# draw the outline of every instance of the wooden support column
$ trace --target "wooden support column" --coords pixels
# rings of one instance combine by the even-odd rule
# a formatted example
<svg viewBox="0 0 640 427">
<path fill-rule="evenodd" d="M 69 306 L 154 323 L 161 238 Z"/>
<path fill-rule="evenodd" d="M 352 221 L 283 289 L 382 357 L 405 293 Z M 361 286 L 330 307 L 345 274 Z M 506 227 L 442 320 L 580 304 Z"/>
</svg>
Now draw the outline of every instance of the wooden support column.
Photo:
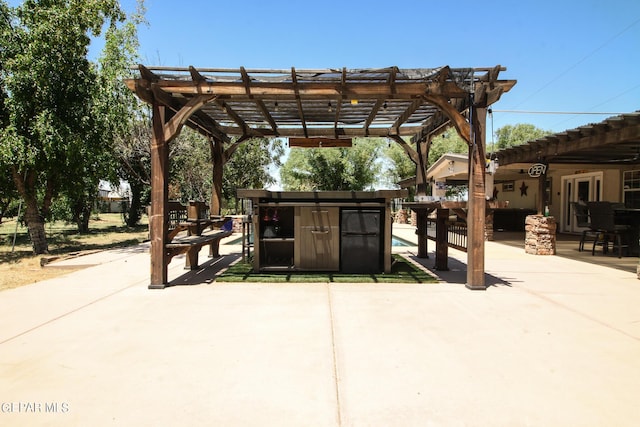
<svg viewBox="0 0 640 427">
<path fill-rule="evenodd" d="M 467 288 L 482 290 L 486 289 L 484 277 L 484 237 L 486 202 L 485 197 L 485 140 L 486 118 L 486 107 L 488 103 L 485 90 L 484 95 L 478 98 L 479 103 L 474 105 L 473 95 L 470 100 L 471 121 L 469 122 L 442 96 L 425 95 L 425 99 L 438 106 L 445 115 L 450 118 L 458 133 L 469 145 L 469 193 L 467 223 L 468 230 L 467 243 L 468 247 L 467 258 Z"/>
<path fill-rule="evenodd" d="M 439 208 L 438 207 L 436 217 L 436 242 L 435 265 L 435 270 L 448 271 L 448 227 L 447 223 L 449 216 L 449 209 Z"/>
<path fill-rule="evenodd" d="M 166 253 L 165 247 L 168 242 L 168 206 L 169 158 L 169 149 L 168 145 L 181 131 L 188 118 L 216 96 L 210 95 L 193 97 L 177 112 L 173 116 L 169 116 L 168 109 L 154 99 L 152 103 L 152 118 L 151 165 L 151 217 L 149 221 L 149 227 L 151 246 L 150 250 L 151 264 L 151 273 L 149 289 L 163 289 L 168 282 L 168 265 L 170 258 Z"/>
<path fill-rule="evenodd" d="M 469 151 L 469 193 L 467 219 L 468 232 L 467 241 L 467 280 L 466 287 L 475 290 L 486 290 L 484 273 L 485 241 L 485 222 L 486 204 L 485 181 L 485 140 L 486 118 L 486 108 L 473 107 L 472 112 L 472 130 L 471 134 L 472 144 Z"/>
<path fill-rule="evenodd" d="M 224 154 L 222 140 L 212 139 L 210 143 L 212 158 L 212 163 L 213 183 L 210 204 L 210 215 L 221 215 L 223 174 L 224 162 Z"/>
<path fill-rule="evenodd" d="M 153 103 L 152 119 L 153 131 L 150 151 L 151 163 L 151 215 L 149 219 L 151 270 L 151 275 L 149 289 L 163 289 L 167 282 L 167 258 L 164 251 L 168 236 L 168 222 L 166 222 L 168 201 L 169 155 L 168 143 L 165 138 L 164 128 L 166 107 Z"/>
<path fill-rule="evenodd" d="M 418 242 L 418 251 L 417 256 L 420 258 L 428 258 L 427 237 L 427 219 L 429 211 L 425 209 L 416 209 L 416 227 Z"/>
<path fill-rule="evenodd" d="M 385 213 L 383 220 L 384 224 L 383 235 L 383 252 L 384 256 L 383 263 L 383 269 L 384 273 L 391 273 L 392 265 L 393 260 L 391 251 L 393 238 L 392 233 L 392 228 L 393 218 L 391 214 L 392 211 L 391 206 L 391 200 L 386 198 Z"/>
<path fill-rule="evenodd" d="M 427 195 L 428 179 L 427 180 L 428 157 L 428 151 L 429 143 L 426 141 L 418 141 L 417 144 L 418 162 L 416 165 L 416 195 Z"/>
</svg>

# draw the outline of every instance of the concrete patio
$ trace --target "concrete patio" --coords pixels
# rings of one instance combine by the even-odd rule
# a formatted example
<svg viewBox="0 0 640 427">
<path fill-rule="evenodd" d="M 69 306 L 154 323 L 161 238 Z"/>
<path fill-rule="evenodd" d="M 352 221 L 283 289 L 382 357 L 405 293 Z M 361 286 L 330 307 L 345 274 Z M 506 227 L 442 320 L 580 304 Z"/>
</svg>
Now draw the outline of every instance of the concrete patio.
<svg viewBox="0 0 640 427">
<path fill-rule="evenodd" d="M 82 264 L 87 268 L 65 276 L 0 293 L 0 425 L 23 426 L 127 425 L 296 426 L 637 426 L 640 422 L 640 282 L 633 271 L 557 256 L 531 256 L 513 244 L 486 242 L 486 291 L 470 291 L 464 287 L 466 254 L 450 249 L 450 271 L 434 272 L 442 281 L 435 284 L 223 284 L 214 282 L 220 270 L 240 257 L 239 246 L 221 244 L 222 258 L 207 261 L 200 270 L 184 275 L 182 256 L 174 259 L 168 271 L 175 286 L 162 290 L 148 290 L 149 256 L 146 246 L 109 251 L 64 262 Z M 396 249 L 430 269 L 434 259 L 415 259 L 415 247 Z M 411 226 L 393 229 L 403 239 L 416 239 Z"/>
</svg>

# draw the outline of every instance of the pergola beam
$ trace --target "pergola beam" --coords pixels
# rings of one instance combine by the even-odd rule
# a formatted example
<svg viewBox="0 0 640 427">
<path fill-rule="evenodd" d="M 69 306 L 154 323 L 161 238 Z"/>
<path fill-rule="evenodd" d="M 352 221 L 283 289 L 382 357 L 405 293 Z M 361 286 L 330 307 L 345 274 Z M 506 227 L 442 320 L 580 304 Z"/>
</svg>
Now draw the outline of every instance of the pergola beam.
<svg viewBox="0 0 640 427">
<path fill-rule="evenodd" d="M 188 98 L 181 98 L 186 102 L 182 103 L 175 98 L 163 91 L 158 89 L 154 84 L 147 84 L 142 81 L 134 81 L 130 80 L 126 82 L 130 89 L 135 92 L 138 97 L 147 103 L 152 104 L 156 101 L 163 105 L 167 106 L 171 111 L 175 113 L 181 110 L 185 103 L 188 102 Z M 187 125 L 205 136 L 214 135 L 226 142 L 230 141 L 228 136 L 222 131 L 219 128 L 215 121 L 200 111 L 196 111 L 189 119 Z"/>
<path fill-rule="evenodd" d="M 424 98 L 431 103 L 437 106 L 452 123 L 457 130 L 460 136 L 470 145 L 472 144 L 469 124 L 462 114 L 457 109 L 451 105 L 446 97 L 439 95 L 425 95 Z"/>
<path fill-rule="evenodd" d="M 336 97 L 343 95 L 347 98 L 369 97 L 395 99 L 409 99 L 423 94 L 438 95 L 449 97 L 465 97 L 468 93 L 453 82 L 436 83 L 410 82 L 395 82 L 393 92 L 390 85 L 386 83 L 344 83 L 344 87 L 332 82 L 323 83 L 319 82 L 309 83 L 297 82 L 297 77 L 293 83 L 279 83 L 257 82 L 252 83 L 252 93 L 253 97 L 277 96 L 283 98 L 296 99 L 296 96 L 313 97 L 319 98 Z M 224 82 L 206 82 L 195 84 L 189 81 L 160 81 L 156 83 L 164 90 L 171 93 L 186 95 L 192 94 L 216 94 L 222 96 L 232 96 L 237 99 L 248 99 L 244 83 Z M 295 76 L 294 70 L 291 76 Z"/>
<path fill-rule="evenodd" d="M 215 95 L 199 95 L 192 98 L 178 111 L 175 114 L 164 126 L 164 133 L 165 131 L 164 139 L 168 142 L 175 138 L 185 124 L 194 113 L 216 97 Z"/>
<path fill-rule="evenodd" d="M 423 100 L 417 99 L 398 117 L 391 127 L 391 131 L 397 134 L 399 129 L 423 103 Z"/>
<path fill-rule="evenodd" d="M 339 120 L 342 109 L 342 105 L 345 98 L 344 93 L 344 89 L 346 85 L 347 72 L 346 68 L 343 68 L 341 74 L 340 83 L 341 87 L 338 105 L 336 107 L 336 112 L 334 122 L 334 137 L 337 138 L 339 137 Z"/>
<path fill-rule="evenodd" d="M 263 100 L 254 98 L 251 93 L 251 80 L 245 68 L 244 67 L 240 67 L 242 78 L 245 84 L 246 93 L 250 98 L 254 100 L 257 106 L 265 119 L 270 125 L 273 132 L 277 135 L 277 125 L 272 116 L 269 112 Z"/>
<path fill-rule="evenodd" d="M 292 79 L 293 83 L 293 90 L 295 98 L 297 105 L 300 122 L 302 127 L 305 138 L 309 137 L 307 129 L 307 125 L 302 104 L 299 87 L 297 80 L 297 76 L 296 72 L 295 67 L 292 67 L 291 72 Z"/>
<path fill-rule="evenodd" d="M 230 105 L 227 104 L 224 100 L 216 99 L 215 102 L 223 113 L 227 115 L 237 124 L 241 131 L 241 134 L 244 135 L 250 134 L 252 131 L 250 127 L 246 123 L 233 109 Z"/>
</svg>

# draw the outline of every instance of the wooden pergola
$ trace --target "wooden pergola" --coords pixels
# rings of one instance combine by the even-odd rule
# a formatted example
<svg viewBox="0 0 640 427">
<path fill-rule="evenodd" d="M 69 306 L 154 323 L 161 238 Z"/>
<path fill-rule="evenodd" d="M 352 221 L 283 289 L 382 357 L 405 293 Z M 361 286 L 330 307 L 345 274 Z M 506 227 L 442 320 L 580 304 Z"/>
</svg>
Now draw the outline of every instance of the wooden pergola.
<svg viewBox="0 0 640 427">
<path fill-rule="evenodd" d="M 167 267 L 169 260 L 166 251 L 168 228 L 167 224 L 169 145 L 185 125 L 205 135 L 210 142 L 214 183 L 210 204 L 211 214 L 220 214 L 224 164 L 229 160 L 239 145 L 254 137 L 287 137 L 297 146 L 318 147 L 348 145 L 354 137 L 385 137 L 398 143 L 416 165 L 417 195 L 426 194 L 427 157 L 432 138 L 453 126 L 469 145 L 468 260 L 467 287 L 484 290 L 485 154 L 486 109 L 515 85 L 516 80 L 499 80 L 499 73 L 506 68 L 499 66 L 488 68 L 451 68 L 447 66 L 435 68 L 403 69 L 392 67 L 381 69 L 342 69 L 298 70 L 294 68 L 284 70 L 199 68 L 147 67 L 139 65 L 140 77 L 125 81 L 129 88 L 152 107 L 153 135 L 151 144 L 152 190 L 150 225 L 151 245 L 151 273 L 150 288 L 163 288 L 167 283 Z"/>
</svg>

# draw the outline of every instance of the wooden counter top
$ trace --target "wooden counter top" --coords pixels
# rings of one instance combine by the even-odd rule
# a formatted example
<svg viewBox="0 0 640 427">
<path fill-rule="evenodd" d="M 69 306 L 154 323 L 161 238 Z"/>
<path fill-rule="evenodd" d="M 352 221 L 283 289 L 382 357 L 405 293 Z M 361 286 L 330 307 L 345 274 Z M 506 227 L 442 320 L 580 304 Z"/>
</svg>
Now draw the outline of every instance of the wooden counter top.
<svg viewBox="0 0 640 427">
<path fill-rule="evenodd" d="M 408 190 L 389 190 L 367 191 L 274 191 L 255 189 L 237 189 L 237 197 L 242 198 L 266 199 L 288 201 L 300 200 L 311 201 L 354 200 L 352 201 L 364 200 L 403 198 L 408 196 Z"/>
<path fill-rule="evenodd" d="M 427 210 L 440 209 L 467 209 L 467 201 L 431 201 L 429 202 L 404 202 L 402 207 L 410 208 L 414 210 L 418 210 L 423 209 Z M 486 208 L 491 209 L 496 209 L 507 208 L 509 203 L 508 201 L 486 201 Z"/>
</svg>

